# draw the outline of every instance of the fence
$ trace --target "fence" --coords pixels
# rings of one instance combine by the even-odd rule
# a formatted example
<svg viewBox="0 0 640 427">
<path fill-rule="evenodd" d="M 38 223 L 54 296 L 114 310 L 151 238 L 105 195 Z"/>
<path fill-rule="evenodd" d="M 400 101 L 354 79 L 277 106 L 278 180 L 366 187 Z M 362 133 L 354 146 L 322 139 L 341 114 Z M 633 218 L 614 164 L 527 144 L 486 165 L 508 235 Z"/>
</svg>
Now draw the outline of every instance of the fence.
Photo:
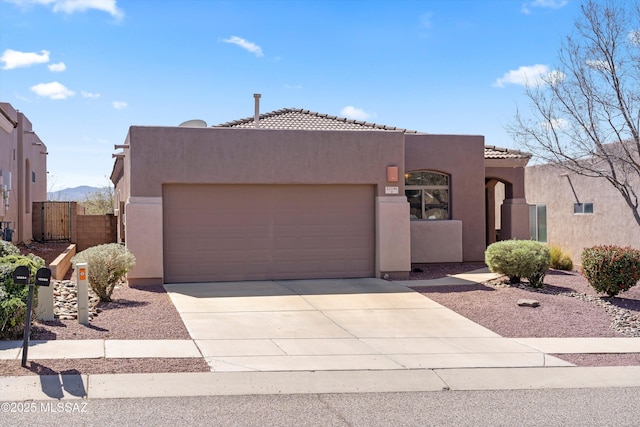
<svg viewBox="0 0 640 427">
<path fill-rule="evenodd" d="M 33 207 L 32 225 L 34 241 L 64 241 L 76 243 L 78 252 L 99 244 L 116 242 L 117 236 L 117 221 L 113 215 L 84 215 L 84 209 L 75 202 L 58 202 L 49 201 L 45 202 L 34 202 Z"/>
</svg>

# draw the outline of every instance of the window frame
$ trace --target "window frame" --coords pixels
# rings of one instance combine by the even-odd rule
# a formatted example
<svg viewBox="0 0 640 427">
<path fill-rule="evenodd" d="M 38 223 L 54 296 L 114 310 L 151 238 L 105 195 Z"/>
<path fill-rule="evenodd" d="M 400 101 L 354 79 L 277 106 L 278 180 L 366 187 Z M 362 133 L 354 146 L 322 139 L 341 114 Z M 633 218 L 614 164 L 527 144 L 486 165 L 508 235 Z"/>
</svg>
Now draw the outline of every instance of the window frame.
<svg viewBox="0 0 640 427">
<path fill-rule="evenodd" d="M 573 210 L 574 215 L 593 215 L 594 211 L 593 202 L 582 202 L 584 203 L 577 202 L 579 203 L 574 203 L 574 212 Z M 587 207 L 591 207 L 588 210 Z"/>
<path fill-rule="evenodd" d="M 548 239 L 547 210 L 547 203 L 539 203 L 535 204 L 529 203 L 530 211 L 529 217 L 530 239 L 543 243 L 547 243 Z M 541 226 L 540 218 L 543 218 L 544 224 Z"/>
<path fill-rule="evenodd" d="M 431 170 L 416 170 L 405 173 L 405 194 L 408 202 L 410 197 L 406 194 L 410 191 L 420 191 L 421 218 L 410 218 L 411 221 L 446 221 L 451 219 L 451 178 L 449 174 Z M 446 191 L 447 196 L 446 203 L 431 204 L 431 209 L 439 209 L 446 210 L 447 218 L 430 218 L 426 217 L 427 205 L 425 202 L 425 192 L 435 190 Z M 407 183 L 411 174 L 415 174 L 418 173 L 427 173 L 446 178 L 446 184 L 432 185 L 411 185 Z"/>
</svg>

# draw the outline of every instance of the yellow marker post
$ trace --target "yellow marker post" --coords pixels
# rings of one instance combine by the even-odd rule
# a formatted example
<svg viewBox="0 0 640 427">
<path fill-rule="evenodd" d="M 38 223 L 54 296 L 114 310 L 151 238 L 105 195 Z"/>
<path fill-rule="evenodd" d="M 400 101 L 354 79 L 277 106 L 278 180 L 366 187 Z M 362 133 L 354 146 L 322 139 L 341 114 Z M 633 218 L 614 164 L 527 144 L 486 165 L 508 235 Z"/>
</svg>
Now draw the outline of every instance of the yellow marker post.
<svg viewBox="0 0 640 427">
<path fill-rule="evenodd" d="M 77 281 L 77 314 L 78 323 L 89 325 L 89 315 L 88 292 L 88 263 L 76 263 Z"/>
</svg>

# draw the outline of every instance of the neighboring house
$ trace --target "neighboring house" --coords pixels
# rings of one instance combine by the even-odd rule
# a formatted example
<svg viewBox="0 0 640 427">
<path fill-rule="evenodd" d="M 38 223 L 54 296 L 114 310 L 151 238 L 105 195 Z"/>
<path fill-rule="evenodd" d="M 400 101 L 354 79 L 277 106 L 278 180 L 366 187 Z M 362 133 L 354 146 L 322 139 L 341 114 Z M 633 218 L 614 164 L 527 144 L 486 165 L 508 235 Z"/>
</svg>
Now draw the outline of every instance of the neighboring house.
<svg viewBox="0 0 640 427">
<path fill-rule="evenodd" d="M 570 253 L 575 264 L 580 264 L 582 250 L 587 247 L 606 244 L 610 245 L 631 246 L 640 249 L 640 227 L 635 220 L 630 209 L 618 191 L 604 179 L 581 176 L 554 165 L 534 165 L 526 168 L 526 197 L 531 206 L 531 238 L 541 241 L 559 245 Z M 640 188 L 640 181 L 636 187 Z"/>
<path fill-rule="evenodd" d="M 22 113 L 16 110 L 8 103 L 0 103 L 0 223 L 1 227 L 0 238 L 17 242 L 29 242 L 33 240 L 32 229 L 32 203 L 46 200 L 46 159 L 47 151 L 46 147 L 32 129 L 32 124 Z"/>
<path fill-rule="evenodd" d="M 483 136 L 434 135 L 330 116 L 299 109 L 284 109 L 212 127 L 131 127 L 121 153 L 117 154 L 111 178 L 114 184 L 120 237 L 138 259 L 128 278 L 131 284 L 244 280 L 362 277 L 407 277 L 413 263 L 482 261 L 487 243 L 496 237 L 493 189 L 498 181 L 505 184 L 505 198 L 501 214 L 502 237 L 529 237 L 529 208 L 524 199 L 524 168 L 529 157 L 523 153 L 484 146 Z"/>
</svg>

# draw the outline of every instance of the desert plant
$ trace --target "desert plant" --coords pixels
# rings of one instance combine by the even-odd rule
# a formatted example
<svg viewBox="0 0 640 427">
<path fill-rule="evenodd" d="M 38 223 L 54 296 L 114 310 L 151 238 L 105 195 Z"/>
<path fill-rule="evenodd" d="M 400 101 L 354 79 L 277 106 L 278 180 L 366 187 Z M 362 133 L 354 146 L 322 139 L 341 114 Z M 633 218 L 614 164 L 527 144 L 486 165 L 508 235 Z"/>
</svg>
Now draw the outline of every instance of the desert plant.
<svg viewBox="0 0 640 427">
<path fill-rule="evenodd" d="M 488 247 L 485 253 L 485 261 L 491 271 L 508 276 L 511 283 L 519 283 L 522 277 L 527 278 L 530 286 L 537 287 L 541 287 L 545 276 L 550 264 L 549 248 L 539 242 L 528 240 L 508 240 L 506 241 L 496 242 Z"/>
<path fill-rule="evenodd" d="M 550 257 L 550 267 L 554 269 L 561 270 L 573 270 L 573 263 L 570 254 L 562 249 L 562 247 L 556 244 L 549 245 Z"/>
<path fill-rule="evenodd" d="M 584 249 L 581 255 L 582 263 L 582 271 L 589 283 L 596 291 L 605 293 L 610 297 L 614 297 L 619 293 L 628 290 L 640 281 L 640 250 L 635 249 L 628 247 L 623 247 L 608 245 L 602 245 Z"/>
<path fill-rule="evenodd" d="M 135 264 L 135 256 L 122 245 L 114 243 L 95 246 L 87 249 L 79 253 L 72 258 L 72 263 L 77 264 L 83 262 L 88 264 L 88 278 L 90 286 L 103 302 L 111 301 L 111 296 L 115 287 L 124 276 Z"/>
<path fill-rule="evenodd" d="M 15 254 L 16 251 L 10 249 L 4 253 L 11 253 L 10 255 L 0 256 L 0 339 L 19 339 L 23 331 L 26 319 L 26 310 L 29 286 L 18 285 L 13 282 L 13 272 L 17 266 L 23 265 L 30 268 L 32 281 L 35 280 L 35 274 L 38 268 L 43 267 L 45 263 L 43 259 L 33 255 L 22 256 Z M 37 307 L 37 286 L 34 295 L 34 302 L 33 307 Z"/>
</svg>

